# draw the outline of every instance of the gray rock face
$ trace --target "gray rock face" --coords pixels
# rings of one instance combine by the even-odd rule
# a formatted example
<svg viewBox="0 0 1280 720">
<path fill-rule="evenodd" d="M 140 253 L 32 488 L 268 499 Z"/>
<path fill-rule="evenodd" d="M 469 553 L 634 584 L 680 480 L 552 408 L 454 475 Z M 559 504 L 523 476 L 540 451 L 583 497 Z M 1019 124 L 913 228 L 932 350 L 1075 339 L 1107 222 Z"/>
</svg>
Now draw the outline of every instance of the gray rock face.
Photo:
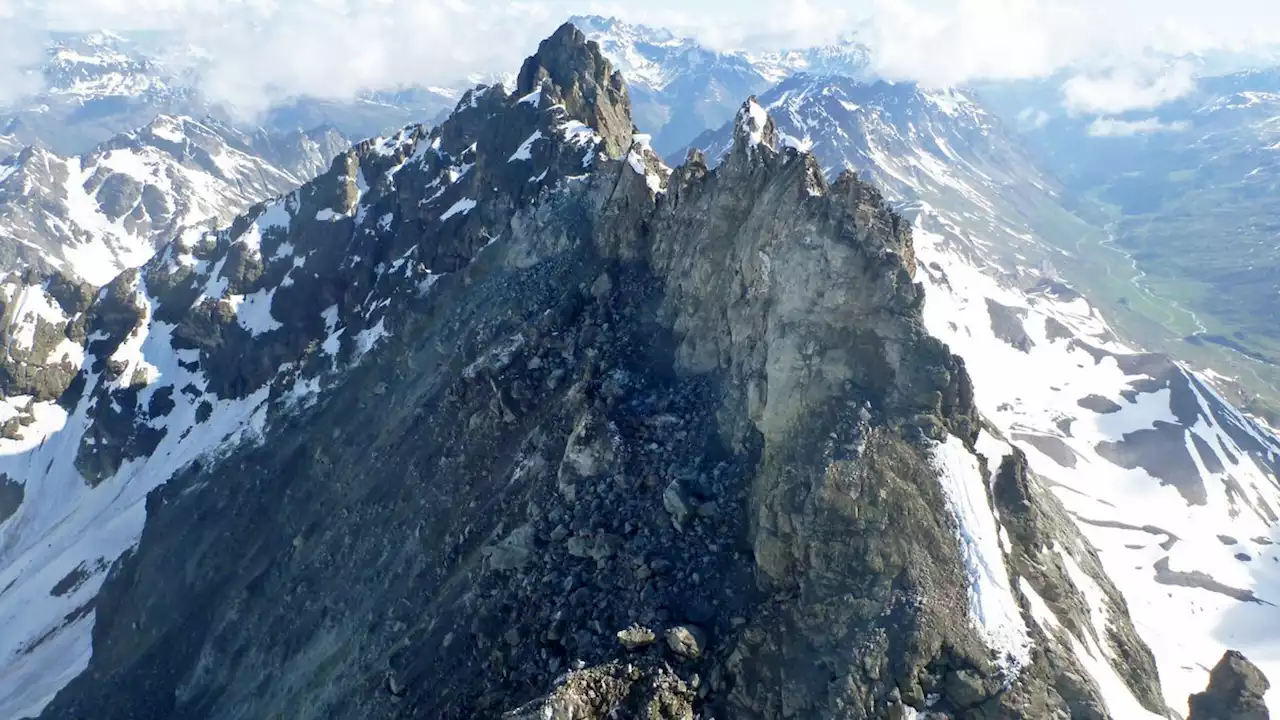
<svg viewBox="0 0 1280 720">
<path fill-rule="evenodd" d="M 1051 248 L 1072 248 L 1078 234 L 1062 232 L 1073 221 L 1060 205 L 1061 189 L 1041 173 L 1014 137 L 976 97 L 903 85 L 855 83 L 837 78 L 793 76 L 758 99 L 772 117 L 782 143 L 812 148 L 829 179 L 850 165 L 877 184 L 913 223 L 922 272 L 915 277 L 927 286 L 926 326 L 969 362 L 979 407 L 1001 434 L 1030 454 L 1033 468 L 1063 493 L 1094 506 L 1078 514 L 1080 530 L 1096 545 L 1106 567 L 1135 602 L 1134 615 L 1185 618 L 1178 635 L 1154 631 L 1148 637 L 1169 687 L 1165 702 L 1175 706 L 1204 681 L 1192 676 L 1203 661 L 1184 654 L 1192 637 L 1219 644 L 1226 626 L 1258 663 L 1269 662 L 1261 649 L 1269 637 L 1252 629 L 1276 625 L 1274 600 L 1261 594 L 1277 567 L 1272 539 L 1277 523 L 1276 433 L 1249 420 L 1230 406 L 1230 384 L 1158 355 L 1134 351 L 1134 338 L 1119 338 L 1106 321 L 1133 333 L 1122 312 L 1110 313 L 1066 285 L 1065 277 L 1106 303 L 1107 292 L 1094 283 L 1102 269 L 1089 267 L 1096 254 L 1073 252 L 1071 260 Z M 730 124 L 694 143 L 713 161 L 734 149 L 735 127 Z M 1176 488 L 1197 519 L 1174 525 L 1154 500 Z M 1216 534 L 1236 535 L 1240 522 L 1256 523 L 1263 541 L 1223 552 Z M 1123 369 L 1112 380 L 1093 374 L 1113 362 Z M 1202 612 L 1201 599 L 1218 604 L 1222 615 Z M 1111 663 L 1121 675 L 1146 664 Z M 1092 641 L 1086 631 L 1079 640 L 1086 648 Z M 1085 553 L 1069 555 L 1083 567 Z"/>
<path fill-rule="evenodd" d="M 947 438 L 972 454 L 979 427 L 965 365 L 924 330 L 910 230 L 874 189 L 848 174 L 828 184 L 812 156 L 776 147 L 749 103 L 733 151 L 714 172 L 696 155 L 672 173 L 633 139 L 625 84 L 577 30 L 564 26 L 525 65 L 515 97 L 498 87 L 470 91 L 444 124 L 358 145 L 296 194 L 254 209 L 223 231 L 181 238 L 139 271 L 122 276 L 62 328 L 83 327 L 84 363 L 58 399 L 82 422 L 57 444 L 75 448 L 74 469 L 38 447 L 13 462 L 81 474 L 84 498 L 158 472 L 137 546 L 104 569 L 88 562 L 68 586 L 97 581 L 90 665 L 42 709 L 45 718 L 417 717 L 472 718 L 908 717 L 923 710 L 964 718 L 1108 717 L 1098 688 L 1044 632 L 1024 663 L 991 648 L 970 611 L 971 582 L 934 453 Z M 1032 566 L 1039 548 L 1079 540 L 1070 525 L 1040 520 L 1030 478 L 1010 472 L 1010 539 Z M 1144 703 L 1160 696 L 1154 671 L 1141 664 L 1127 681 Z M 230 439 L 178 465 L 167 454 L 224 431 Z M 19 519 L 51 480 L 38 472 L 26 480 Z M 167 369 L 157 376 L 130 354 L 143 342 L 147 362 Z M 257 441 L 227 431 L 235 412 Z M 1031 579 L 1041 589 L 1061 579 L 1052 568 Z M 1028 603 L 1011 576 L 1003 579 L 1018 604 Z M 1128 618 L 1119 600 L 1111 609 L 1113 627 Z M 49 593 L 26 577 L 16 592 Z M 68 643 L 72 629 L 57 625 L 49 636 Z M 1143 646 L 1112 641 L 1142 660 Z M 43 637 L 24 652 L 46 652 Z"/>
<path fill-rule="evenodd" d="M 1269 681 L 1256 666 L 1238 652 L 1228 651 L 1211 672 L 1209 686 L 1205 692 L 1192 695 L 1189 700 L 1190 708 L 1189 720 L 1269 720 L 1270 716 L 1264 700 L 1265 694 L 1270 687 Z"/>
</svg>

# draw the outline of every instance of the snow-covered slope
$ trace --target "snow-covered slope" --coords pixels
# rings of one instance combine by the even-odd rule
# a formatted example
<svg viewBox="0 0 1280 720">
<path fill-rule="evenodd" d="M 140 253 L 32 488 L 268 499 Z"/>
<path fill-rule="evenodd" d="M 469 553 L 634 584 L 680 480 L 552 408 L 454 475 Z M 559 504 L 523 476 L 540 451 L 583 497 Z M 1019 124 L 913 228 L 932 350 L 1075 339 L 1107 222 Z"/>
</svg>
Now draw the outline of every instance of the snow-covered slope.
<svg viewBox="0 0 1280 720">
<path fill-rule="evenodd" d="M 0 161 L 6 158 L 10 155 L 18 151 L 22 148 L 22 143 L 13 135 L 0 134 Z"/>
<path fill-rule="evenodd" d="M 1280 440 L 1231 407 L 1213 388 L 1211 381 L 1164 357 L 1140 352 L 1120 341 L 1090 304 L 1067 286 L 1048 280 L 1026 291 L 971 257 L 981 240 L 960 229 L 926 205 L 920 205 L 915 235 L 927 296 L 925 315 L 928 328 L 967 360 L 983 413 L 1028 455 L 1032 467 L 1048 482 L 1099 551 L 1107 571 L 1125 595 L 1138 629 L 1156 655 L 1169 704 L 1183 708 L 1187 695 L 1205 684 L 1206 674 L 1227 647 L 1242 650 L 1270 675 L 1280 674 L 1280 638 L 1269 630 L 1280 624 L 1280 491 Z"/>
<path fill-rule="evenodd" d="M 1134 305 L 1108 308 L 1120 323 L 1132 326 L 1139 319 L 1161 331 L 1145 342 L 1192 356 L 1199 363 L 1240 378 L 1250 407 L 1280 426 L 1280 350 L 1280 245 L 1276 241 L 1280 215 L 1274 200 L 1280 184 L 1280 69 L 1270 69 L 1196 78 L 1183 95 L 1150 109 L 1107 115 L 1065 111 L 1057 94 L 1044 97 L 1038 84 L 999 86 L 984 89 L 983 96 L 994 98 L 1005 114 L 1035 118 L 1021 127 L 1024 140 L 1061 180 L 1080 209 L 1111 231 L 1110 256 L 1141 271 Z"/>
<path fill-rule="evenodd" d="M 186 227 L 227 221 L 252 204 L 296 187 L 326 166 L 346 142 L 324 131 L 283 137 L 260 134 L 250 138 L 218 124 L 162 115 L 140 130 L 117 137 L 80 157 L 61 157 L 40 148 L 29 148 L 0 164 L 0 248 L 5 270 L 32 263 L 55 266 L 100 286 L 108 282 L 123 269 L 137 267 L 149 259 L 159 245 Z"/>
<path fill-rule="evenodd" d="M 972 98 L 960 92 L 927 92 L 910 85 L 864 84 L 796 75 L 759 100 L 774 118 L 783 144 L 814 150 L 828 175 L 849 167 L 874 180 L 914 223 L 919 280 L 927 287 L 925 319 L 930 330 L 964 358 L 974 379 L 977 402 L 988 422 L 1028 456 L 1031 469 L 1046 480 L 1100 554 L 1104 567 L 1124 593 L 1139 630 L 1156 655 L 1168 704 L 1185 709 L 1187 695 L 1205 685 L 1207 673 L 1227 647 L 1241 650 L 1273 676 L 1280 675 L 1280 637 L 1270 631 L 1280 621 L 1280 471 L 1280 438 L 1235 410 L 1214 388 L 1214 379 L 1124 342 L 1088 301 L 1042 264 L 1056 256 L 1038 233 L 1038 210 L 1056 202 L 1058 189 L 1026 159 L 1015 140 Z M 726 128 L 699 139 L 712 158 L 729 148 Z"/>
</svg>

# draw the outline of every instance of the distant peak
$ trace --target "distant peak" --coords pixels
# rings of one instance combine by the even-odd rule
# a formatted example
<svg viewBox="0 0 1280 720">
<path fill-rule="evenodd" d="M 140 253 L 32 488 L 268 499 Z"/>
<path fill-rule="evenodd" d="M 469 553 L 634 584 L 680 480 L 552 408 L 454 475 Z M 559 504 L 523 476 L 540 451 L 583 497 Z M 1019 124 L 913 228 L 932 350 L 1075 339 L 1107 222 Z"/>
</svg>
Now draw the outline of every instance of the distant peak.
<svg viewBox="0 0 1280 720">
<path fill-rule="evenodd" d="M 186 116 L 163 113 L 156 116 L 146 127 L 161 127 L 181 125 L 191 118 Z"/>
<path fill-rule="evenodd" d="M 572 16 L 568 22 L 578 27 L 589 36 L 601 36 L 624 42 L 638 40 L 660 43 L 672 41 L 675 37 L 669 30 L 631 23 L 614 16 L 606 17 L 594 15 Z"/>
<path fill-rule="evenodd" d="M 574 26 L 587 31 L 613 26 L 619 24 L 619 22 L 616 17 L 606 17 L 598 15 L 574 15 L 569 18 L 565 24 Z"/>
<path fill-rule="evenodd" d="M 189 116 L 169 114 L 162 114 L 157 116 L 139 130 L 142 134 L 168 141 L 181 143 L 192 126 L 196 126 L 200 124 Z"/>
<path fill-rule="evenodd" d="M 517 95 L 524 96 L 541 89 L 550 93 L 555 101 L 562 102 L 569 115 L 595 129 L 604 139 L 606 153 L 615 158 L 620 157 L 629 150 L 634 129 L 628 92 L 621 74 L 614 71 L 595 41 L 590 41 L 573 23 L 566 23 L 539 45 L 537 53 L 525 60 L 517 80 Z"/>
<path fill-rule="evenodd" d="M 114 45 L 118 43 L 127 42 L 127 39 L 109 30 L 104 29 L 85 34 L 84 39 L 87 44 L 103 46 Z"/>
</svg>

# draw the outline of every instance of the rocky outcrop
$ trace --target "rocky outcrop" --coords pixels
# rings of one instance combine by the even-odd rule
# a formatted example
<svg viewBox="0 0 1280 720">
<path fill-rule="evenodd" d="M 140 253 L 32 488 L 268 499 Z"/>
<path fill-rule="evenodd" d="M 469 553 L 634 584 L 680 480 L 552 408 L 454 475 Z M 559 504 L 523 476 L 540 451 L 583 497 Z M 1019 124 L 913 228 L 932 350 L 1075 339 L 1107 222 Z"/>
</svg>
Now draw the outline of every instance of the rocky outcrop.
<svg viewBox="0 0 1280 720">
<path fill-rule="evenodd" d="M 1190 710 L 1189 720 L 1269 720 L 1270 715 L 1263 697 L 1270 688 L 1270 683 L 1260 670 L 1239 652 L 1228 651 L 1211 672 L 1209 685 L 1206 691 L 1192 695 L 1189 700 Z"/>
<path fill-rule="evenodd" d="M 498 87 L 470 91 L 443 125 L 362 144 L 337 159 L 328 174 L 281 201 L 256 208 L 222 232 L 184 236 L 139 272 L 114 282 L 87 313 L 90 342 L 74 407 L 75 470 L 42 448 L 21 462 L 50 470 L 27 477 L 21 515 L 34 494 L 76 472 L 95 489 L 150 493 L 138 544 L 103 575 L 92 562 L 59 587 L 94 613 L 89 666 L 43 707 L 43 717 L 564 717 L 829 717 L 1107 717 L 1098 685 L 1080 673 L 1054 673 L 1062 643 L 1045 632 L 1032 650 L 1027 597 L 1006 566 L 978 443 L 981 427 L 965 365 L 924 330 L 910 230 L 875 190 L 848 174 L 828 184 L 811 155 L 776 147 L 754 101 L 743 107 L 735 151 L 713 172 L 697 154 L 672 173 L 632 131 L 625 86 L 592 44 L 566 25 L 525 64 L 516 96 Z M 974 604 L 980 591 L 1010 598 L 1000 641 Z M 1031 546 L 1079 540 L 1067 526 L 1045 530 L 1030 520 L 1014 542 Z M 55 612 L 48 637 L 74 647 L 73 624 Z M 974 564 L 976 520 L 996 550 Z M 47 597 L 42 577 L 22 577 L 18 592 Z M 1125 678 L 1146 699 L 1155 676 Z M 39 636 L 23 653 L 52 646 Z M 76 522 L 49 523 L 51 537 Z M 978 499 L 958 504 L 959 486 Z"/>
<path fill-rule="evenodd" d="M 1141 705 L 1154 713 L 1166 714 L 1155 659 L 1134 628 L 1125 599 L 1108 578 L 1095 551 L 1084 541 L 1061 503 L 1038 482 L 1028 466 L 1024 452 L 1012 446 L 998 445 L 1001 457 L 987 457 L 995 476 L 992 485 L 993 504 L 1012 540 L 1011 564 L 1026 596 L 1034 596 L 1048 611 L 1034 621 L 1045 637 L 1040 649 L 1055 690 L 1092 714 L 1107 713 L 1107 709 L 1085 695 L 1074 695 L 1089 684 L 1089 670 L 1082 665 L 1082 658 L 1072 650 L 1074 643 L 1100 648 Z M 1099 605 L 1085 594 L 1092 589 L 1102 597 Z"/>
<path fill-rule="evenodd" d="M 79 371 L 85 338 L 83 317 L 93 301 L 93 288 L 54 271 L 40 271 L 33 268 L 20 273 L 11 273 L 0 285 L 0 381 L 0 397 L 7 399 L 4 421 L 0 421 L 0 436 L 12 439 L 21 436 L 23 428 L 34 423 L 33 404 L 62 400 Z"/>
</svg>

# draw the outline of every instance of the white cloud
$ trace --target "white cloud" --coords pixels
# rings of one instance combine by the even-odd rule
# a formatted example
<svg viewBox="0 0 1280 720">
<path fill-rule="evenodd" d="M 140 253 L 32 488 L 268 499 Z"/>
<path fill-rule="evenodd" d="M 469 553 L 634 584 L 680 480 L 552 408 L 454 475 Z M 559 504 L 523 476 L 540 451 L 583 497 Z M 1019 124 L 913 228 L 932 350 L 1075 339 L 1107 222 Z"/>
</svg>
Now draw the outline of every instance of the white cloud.
<svg viewBox="0 0 1280 720">
<path fill-rule="evenodd" d="M 569 14 L 555 9 L 557 3 L 517 0 L 500 5 L 481 0 L 0 0 L 0 19 L 8 9 L 23 27 L 14 31 L 9 22 L 0 23 L 0 105 L 31 88 L 17 83 L 22 70 L 40 62 L 43 50 L 38 40 L 47 30 L 164 30 L 175 45 L 199 48 L 202 54 L 176 60 L 201 77 L 201 89 L 213 100 L 231 105 L 240 115 L 251 116 L 281 100 L 302 95 L 331 99 L 349 98 L 365 88 L 389 89 L 418 84 L 454 83 L 474 71 L 515 71 L 524 57 Z"/>
<path fill-rule="evenodd" d="M 562 19 L 537 2 L 510 2 L 498 13 L 487 2 L 464 0 L 295 0 L 268 4 L 266 0 L 241 0 L 258 3 L 229 21 L 212 16 L 194 22 L 182 17 L 177 28 L 187 42 L 209 51 L 201 74 L 203 91 L 215 100 L 231 104 L 242 114 L 253 114 L 286 97 L 303 95 L 329 99 L 348 98 L 365 89 L 454 83 L 475 71 L 515 71 L 522 60 Z"/>
<path fill-rule="evenodd" d="M 42 57 L 43 49 L 40 38 L 41 33 L 29 27 L 18 14 L 14 3 L 7 0 L 0 0 L 0 108 L 38 90 L 42 79 L 29 69 Z"/>
<path fill-rule="evenodd" d="M 1051 120 L 1051 116 L 1044 110 L 1032 107 L 1028 107 L 1019 112 L 1016 119 L 1019 129 L 1024 130 L 1036 130 L 1044 127 Z"/>
<path fill-rule="evenodd" d="M 524 58 L 569 15 L 588 13 L 624 16 L 630 20 L 665 25 L 691 33 L 717 47 L 807 45 L 829 41 L 853 19 L 830 0 L 749 0 L 767 12 L 742 12 L 742 6 L 730 0 L 710 0 L 696 4 L 673 0 L 624 5 L 608 0 L 281 0 L 0 0 L 17 4 L 17 12 L 36 27 L 80 31 L 105 27 L 116 30 L 159 29 L 169 31 L 180 44 L 203 49 L 204 53 L 184 59 L 201 79 L 201 90 L 213 100 L 230 106 L 238 114 L 249 118 L 285 99 L 300 96 L 345 100 L 368 88 L 387 89 L 416 85 L 450 85 L 474 73 L 515 72 Z M 0 75 L 19 64 L 18 55 L 0 53 Z M 39 55 L 24 51 L 22 62 L 34 63 Z"/>
<path fill-rule="evenodd" d="M 1102 70 L 1143 60 L 1152 54 L 1173 55 L 1221 50 L 1246 51 L 1280 43 L 1280 4 L 1270 0 L 1225 0 L 1211 4 L 1197 0 L 877 0 L 873 0 L 870 36 L 885 74 L 943 84 L 961 83 L 981 79 L 1013 79 L 1043 76 L 1073 66 Z"/>
<path fill-rule="evenodd" d="M 871 47 L 877 71 L 889 78 L 942 86 L 982 80 L 1044 77 L 1070 68 L 1081 76 L 1070 88 L 1072 102 L 1101 110 L 1114 108 L 1127 80 L 1147 104 L 1170 96 L 1181 87 L 1171 79 L 1159 81 L 1122 69 L 1150 54 L 1259 48 L 1280 41 L 1280 3 L 1270 0 L 1225 0 L 1209 6 L 1199 0 L 749 0 L 434 0 L 0 0 L 0 19 L 7 11 L 19 24 L 40 29 L 163 28 L 209 51 L 206 90 L 250 113 L 290 93 L 346 98 L 362 87 L 452 83 L 471 72 L 515 71 L 523 58 L 568 15 L 578 13 L 614 14 L 634 22 L 665 25 L 719 48 L 801 46 L 829 41 L 852 29 Z M 0 28 L 0 81 L 15 78 L 11 71 L 22 56 L 31 59 L 30 49 L 14 50 Z"/>
<path fill-rule="evenodd" d="M 875 69 L 889 80 L 913 80 L 929 85 L 953 85 L 981 79 L 1022 79 L 1047 76 L 1072 61 L 1076 50 L 1066 38 L 1080 35 L 1087 18 L 1074 3 L 1019 0 L 873 0 L 875 10 L 863 35 L 872 52 Z"/>
<path fill-rule="evenodd" d="M 1194 69 L 1189 62 L 1177 62 L 1164 67 L 1143 67 L 1137 63 L 1119 67 L 1097 74 L 1072 76 L 1062 87 L 1065 106 L 1072 112 L 1086 114 L 1115 114 L 1135 110 L 1149 110 L 1186 95 L 1195 89 Z"/>
<path fill-rule="evenodd" d="M 1184 121 L 1165 123 L 1156 118 L 1147 118 L 1137 121 L 1129 121 L 1112 118 L 1098 118 L 1091 123 L 1088 130 L 1089 135 L 1097 137 L 1124 137 L 1165 132 L 1179 132 L 1185 130 L 1189 125 Z"/>
</svg>

